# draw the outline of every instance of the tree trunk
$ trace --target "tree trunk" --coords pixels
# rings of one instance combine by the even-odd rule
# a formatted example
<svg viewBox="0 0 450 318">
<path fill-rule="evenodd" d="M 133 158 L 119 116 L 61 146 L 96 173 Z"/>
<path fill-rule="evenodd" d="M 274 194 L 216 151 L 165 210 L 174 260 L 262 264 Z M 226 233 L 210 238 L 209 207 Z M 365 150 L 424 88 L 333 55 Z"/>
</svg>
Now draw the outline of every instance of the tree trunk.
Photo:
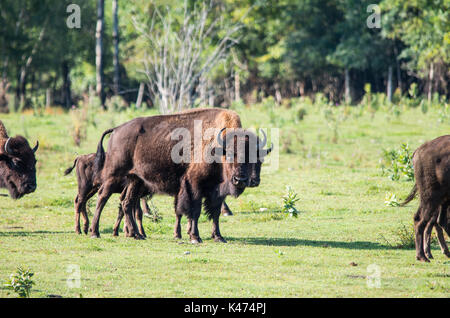
<svg viewBox="0 0 450 318">
<path fill-rule="evenodd" d="M 118 0 L 113 0 L 113 31 L 114 53 L 113 63 L 114 69 L 114 94 L 117 95 L 119 94 L 120 84 L 119 57 L 119 39 L 118 16 Z"/>
<path fill-rule="evenodd" d="M 96 92 L 101 101 L 103 108 L 105 108 L 105 98 L 103 82 L 104 82 L 103 65 L 103 44 L 104 22 L 104 0 L 97 0 L 97 14 L 96 37 Z"/>
<path fill-rule="evenodd" d="M 69 66 L 67 60 L 62 63 L 63 84 L 63 92 L 62 90 L 63 101 L 62 99 L 63 104 L 66 108 L 70 108 L 72 105 L 71 92 L 71 88 L 70 73 Z"/>
<path fill-rule="evenodd" d="M 392 79 L 393 71 L 392 66 L 389 66 L 388 68 L 388 72 L 387 89 L 387 97 L 389 102 L 391 103 L 392 101 L 392 97 L 393 83 Z"/>
<path fill-rule="evenodd" d="M 144 91 L 145 86 L 144 83 L 140 83 L 139 89 L 138 91 L 138 95 L 136 103 L 136 108 L 140 108 L 141 107 Z"/>
<path fill-rule="evenodd" d="M 239 101 L 241 99 L 240 94 L 240 77 L 238 72 L 235 72 L 234 76 L 235 92 L 235 101 Z"/>
<path fill-rule="evenodd" d="M 349 104 L 352 102 L 351 99 L 350 79 L 350 76 L 349 69 L 345 69 L 345 101 L 348 105 Z"/>
<path fill-rule="evenodd" d="M 433 86 L 434 72 L 434 63 L 431 63 L 430 66 L 429 77 L 428 94 L 428 103 L 430 104 L 431 102 L 433 90 Z"/>
</svg>

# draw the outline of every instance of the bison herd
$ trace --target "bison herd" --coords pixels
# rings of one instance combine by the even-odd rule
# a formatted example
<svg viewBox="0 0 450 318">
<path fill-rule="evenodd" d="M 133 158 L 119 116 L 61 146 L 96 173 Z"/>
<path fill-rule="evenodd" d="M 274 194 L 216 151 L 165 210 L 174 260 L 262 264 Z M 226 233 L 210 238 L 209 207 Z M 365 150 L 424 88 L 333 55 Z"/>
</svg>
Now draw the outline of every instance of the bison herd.
<svg viewBox="0 0 450 318">
<path fill-rule="evenodd" d="M 224 200 L 229 196 L 238 197 L 248 187 L 257 187 L 260 182 L 261 167 L 265 157 L 272 151 L 273 145 L 266 147 L 267 139 L 263 130 L 258 134 L 243 128 L 238 114 L 229 110 L 213 108 L 192 110 L 175 114 L 136 118 L 119 126 L 105 131 L 100 138 L 96 153 L 79 156 L 75 160 L 73 166 L 64 171 L 67 176 L 75 168 L 78 184 L 78 193 L 75 199 L 75 231 L 81 234 L 80 215 L 84 216 L 83 233 L 100 238 L 99 223 L 103 208 L 113 193 L 120 193 L 121 202 L 113 234 L 118 235 L 121 219 L 125 217 L 124 232 L 126 236 L 141 240 L 147 236 L 142 225 L 143 210 L 148 211 L 146 200 L 156 194 L 165 194 L 173 197 L 176 219 L 173 233 L 176 238 L 181 238 L 181 219 L 183 215 L 187 217 L 187 232 L 192 243 L 202 243 L 198 227 L 198 222 L 202 207 L 212 222 L 212 238 L 218 242 L 226 242 L 220 231 L 219 220 L 221 214 L 232 214 Z M 413 159 L 416 184 L 403 205 L 411 201 L 419 193 L 420 205 L 414 216 L 416 255 L 417 260 L 428 262 L 432 258 L 430 246 L 432 228 L 436 229 L 439 243 L 444 254 L 450 257 L 443 231 L 450 235 L 450 136 L 443 136 L 422 145 L 414 152 Z M 38 144 L 32 149 L 23 136 L 9 137 L 3 124 L 0 120 L 0 188 L 6 188 L 12 198 L 17 199 L 36 190 L 36 154 Z M 97 193 L 98 197 L 95 213 L 90 228 L 86 207 L 87 201 Z M 110 134 L 107 151 L 104 150 L 103 141 Z"/>
</svg>

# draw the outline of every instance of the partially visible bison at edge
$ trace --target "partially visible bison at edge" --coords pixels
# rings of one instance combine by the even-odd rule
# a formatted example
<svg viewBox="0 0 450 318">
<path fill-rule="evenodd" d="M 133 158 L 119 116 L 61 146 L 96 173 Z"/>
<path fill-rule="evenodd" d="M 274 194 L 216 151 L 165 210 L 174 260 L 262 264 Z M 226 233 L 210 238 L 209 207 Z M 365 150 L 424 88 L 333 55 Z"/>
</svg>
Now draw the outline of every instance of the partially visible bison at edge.
<svg viewBox="0 0 450 318">
<path fill-rule="evenodd" d="M 432 230 L 435 226 L 439 243 L 443 254 L 450 258 L 450 253 L 444 238 L 443 229 L 450 235 L 450 135 L 446 135 L 437 138 L 422 145 L 414 152 L 413 157 L 414 172 L 416 183 L 407 199 L 401 205 L 403 206 L 413 200 L 418 192 L 420 201 L 419 207 L 414 216 L 416 259 L 420 261 L 429 262 L 429 259 L 433 258 L 430 247 Z"/>
<path fill-rule="evenodd" d="M 225 128 L 237 126 L 232 122 L 239 120 L 239 116 L 231 111 L 209 109 L 201 111 L 139 118 L 130 121 L 118 127 L 105 131 L 100 140 L 96 156 L 96 173 L 101 174 L 102 184 L 100 188 L 96 210 L 91 227 L 92 237 L 99 237 L 99 220 L 101 212 L 116 183 L 127 177 L 129 182 L 121 197 L 126 224 L 131 231 L 130 235 L 140 239 L 132 213 L 132 208 L 143 187 L 148 194 L 163 193 L 175 197 L 175 212 L 178 220 L 184 215 L 188 217 L 189 233 L 192 244 L 201 242 L 198 230 L 198 220 L 203 202 L 207 214 L 213 221 L 212 238 L 217 241 L 225 242 L 219 230 L 219 219 L 221 207 L 226 195 L 239 196 L 247 187 L 252 168 L 248 159 L 256 152 L 259 163 L 272 149 L 259 149 L 263 146 L 256 134 L 241 128 L 232 128 L 230 133 Z M 221 162 L 188 162 L 174 163 L 172 159 L 172 149 L 180 141 L 171 139 L 172 133 L 179 128 L 185 128 L 190 132 L 190 136 L 195 136 L 194 130 L 195 120 L 201 120 L 204 126 L 222 129 L 217 137 L 212 135 L 210 140 L 201 139 L 201 154 L 222 152 Z M 105 155 L 102 144 L 104 136 L 112 132 L 108 147 L 108 151 Z M 175 228 L 175 237 L 181 237 L 179 222 L 177 220 Z M 225 155 L 233 152 L 235 156 L 230 163 L 225 160 Z M 240 156 L 245 156 L 243 164 L 236 159 Z M 191 158 L 195 158 L 194 147 L 191 147 Z M 236 145 L 245 145 L 245 153 Z"/>
<path fill-rule="evenodd" d="M 13 199 L 19 199 L 25 195 L 34 192 L 36 188 L 36 164 L 35 153 L 38 149 L 39 143 L 37 142 L 35 147 L 32 149 L 25 138 L 23 136 L 9 137 L 4 124 L 0 120 L 0 188 L 6 188 Z"/>
</svg>

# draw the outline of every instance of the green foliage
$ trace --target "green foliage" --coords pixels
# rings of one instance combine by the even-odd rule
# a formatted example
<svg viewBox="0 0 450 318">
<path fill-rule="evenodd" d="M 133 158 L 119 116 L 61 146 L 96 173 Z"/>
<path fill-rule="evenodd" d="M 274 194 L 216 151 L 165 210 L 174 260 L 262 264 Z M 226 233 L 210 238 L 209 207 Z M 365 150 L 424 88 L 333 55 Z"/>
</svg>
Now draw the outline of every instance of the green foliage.
<svg viewBox="0 0 450 318">
<path fill-rule="evenodd" d="M 391 231 L 391 235 L 394 241 L 393 242 L 389 240 L 382 235 L 381 234 L 381 238 L 390 246 L 395 248 L 404 249 L 411 249 L 415 247 L 415 233 L 413 224 L 407 226 L 403 223 L 399 226 Z"/>
<path fill-rule="evenodd" d="M 407 181 L 414 181 L 414 170 L 412 162 L 412 154 L 407 143 L 403 143 L 399 149 L 389 150 L 383 150 L 383 156 L 381 166 L 383 176 L 384 175 L 388 175 L 389 179 L 393 181 L 398 181 L 401 177 L 405 177 Z"/>
<path fill-rule="evenodd" d="M 397 207 L 401 204 L 398 201 L 396 194 L 392 193 L 386 193 L 385 200 L 385 205 L 388 206 L 393 207 Z"/>
<path fill-rule="evenodd" d="M 3 285 L 6 287 L 14 290 L 14 292 L 18 294 L 19 298 L 29 298 L 31 289 L 34 284 L 35 284 L 32 278 L 35 274 L 29 269 L 23 269 L 22 267 L 18 267 L 16 273 L 11 274 L 9 280 Z"/>
<path fill-rule="evenodd" d="M 283 197 L 283 204 L 281 212 L 288 214 L 292 217 L 293 217 L 297 218 L 299 213 L 295 206 L 296 202 L 297 202 L 301 199 L 297 197 L 297 193 L 290 187 L 292 186 L 286 186 L 286 193 Z"/>
</svg>

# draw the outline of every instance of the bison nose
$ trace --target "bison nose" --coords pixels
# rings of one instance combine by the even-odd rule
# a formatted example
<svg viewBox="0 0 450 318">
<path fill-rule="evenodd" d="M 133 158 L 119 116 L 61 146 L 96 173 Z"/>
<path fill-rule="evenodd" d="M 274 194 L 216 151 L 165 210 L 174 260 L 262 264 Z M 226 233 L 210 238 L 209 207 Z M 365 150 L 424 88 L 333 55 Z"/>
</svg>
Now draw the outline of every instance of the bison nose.
<svg viewBox="0 0 450 318">
<path fill-rule="evenodd" d="M 251 187 L 255 187 L 259 186 L 260 182 L 260 179 L 251 179 L 249 185 Z"/>
<path fill-rule="evenodd" d="M 26 185 L 25 189 L 27 193 L 31 193 L 35 191 L 36 189 L 36 184 L 32 184 L 30 183 Z"/>
<path fill-rule="evenodd" d="M 232 180 L 234 185 L 240 187 L 244 187 L 248 184 L 247 183 L 248 178 L 243 176 L 239 177 L 233 176 Z"/>
</svg>

